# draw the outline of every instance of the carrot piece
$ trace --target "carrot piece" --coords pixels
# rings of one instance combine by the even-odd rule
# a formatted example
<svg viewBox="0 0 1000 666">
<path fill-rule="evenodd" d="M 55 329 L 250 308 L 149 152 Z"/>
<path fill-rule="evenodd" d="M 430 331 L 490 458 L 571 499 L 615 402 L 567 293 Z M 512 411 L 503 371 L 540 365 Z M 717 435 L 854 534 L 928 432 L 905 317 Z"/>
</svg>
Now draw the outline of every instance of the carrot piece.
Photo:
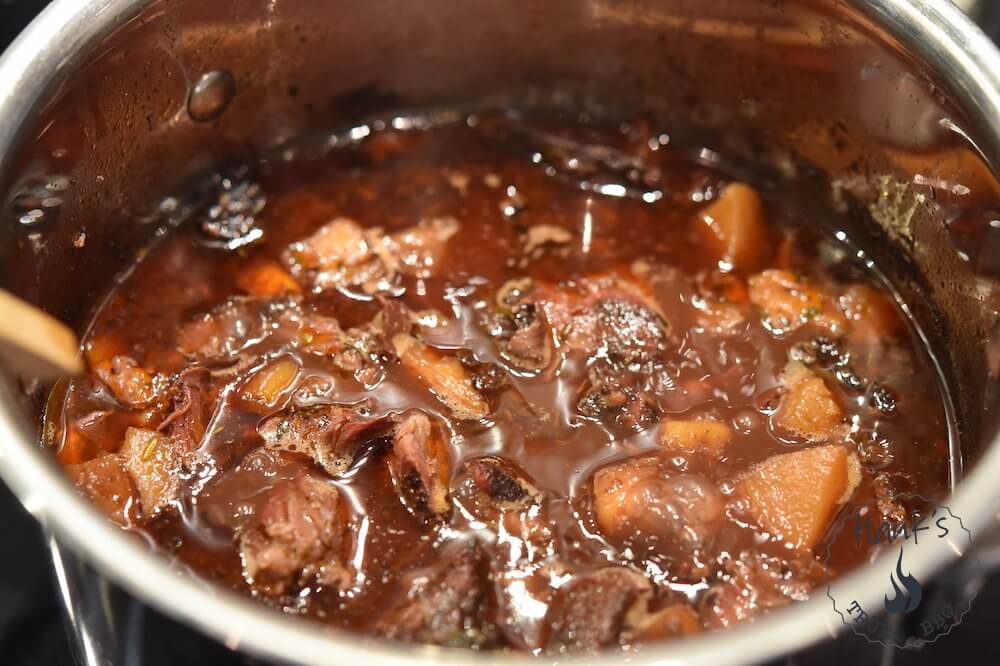
<svg viewBox="0 0 1000 666">
<path fill-rule="evenodd" d="M 94 368 L 104 363 L 110 363 L 114 357 L 127 353 L 127 347 L 124 341 L 120 337 L 108 334 L 102 335 L 95 335 L 85 342 L 84 347 L 84 356 L 90 368 Z"/>
<path fill-rule="evenodd" d="M 850 287 L 842 294 L 839 300 L 840 306 L 852 326 L 848 337 L 860 342 L 873 343 L 898 337 L 903 332 L 903 323 L 893 302 L 888 298 L 867 284 L 858 284 Z"/>
<path fill-rule="evenodd" d="M 661 446 L 670 449 L 697 452 L 702 452 L 713 455 L 720 455 L 732 439 L 732 431 L 728 425 L 717 421 L 705 420 L 676 420 L 664 422 L 661 427 L 659 439 Z"/>
<path fill-rule="evenodd" d="M 73 424 L 66 425 L 66 429 L 58 445 L 57 458 L 60 463 L 68 465 L 84 463 L 94 457 L 99 452 L 99 447 L 93 442 L 84 436 Z"/>
<path fill-rule="evenodd" d="M 630 460 L 599 469 L 593 477 L 593 498 L 595 515 L 602 530 L 611 537 L 617 539 L 634 531 L 634 524 L 649 513 L 648 501 L 644 493 L 636 491 L 653 482 L 660 476 L 661 467 L 656 458 L 642 458 Z"/>
<path fill-rule="evenodd" d="M 765 236 L 764 207 L 759 195 L 754 189 L 744 183 L 732 183 L 725 188 L 717 199 L 700 212 L 699 219 L 704 227 L 710 232 L 709 236 L 720 259 L 728 263 L 734 268 L 740 270 L 752 270 L 757 267 L 766 247 Z"/>
<path fill-rule="evenodd" d="M 283 268 L 280 264 L 272 260 L 264 259 L 258 259 L 250 262 L 241 269 L 236 278 L 237 286 L 249 295 L 264 298 L 274 298 L 289 294 L 301 294 L 301 287 Z"/>
<path fill-rule="evenodd" d="M 811 550 L 822 536 L 837 506 L 845 502 L 852 496 L 860 481 L 860 465 L 855 454 L 840 445 L 828 445 L 773 456 L 752 467 L 738 484 L 738 492 L 749 500 L 749 512 L 759 526 L 800 550 Z"/>
<path fill-rule="evenodd" d="M 846 319 L 829 295 L 811 282 L 788 271 L 770 269 L 749 278 L 749 296 L 754 305 L 762 310 L 762 322 L 767 329 L 777 335 L 783 335 L 806 324 L 811 323 L 834 334 L 839 334 L 846 326 Z"/>
<path fill-rule="evenodd" d="M 392 342 L 395 351 L 404 366 L 418 377 L 427 388 L 460 419 L 478 420 L 486 417 L 489 412 L 489 405 L 473 384 L 472 378 L 466 369 L 455 358 L 444 356 L 409 335 L 400 333 L 393 337 Z"/>
<path fill-rule="evenodd" d="M 292 387 L 298 377 L 300 369 L 299 364 L 289 356 L 283 356 L 262 368 L 252 375 L 244 385 L 241 394 L 243 400 L 252 404 L 268 408 L 275 407 L 279 399 L 286 391 Z"/>
</svg>

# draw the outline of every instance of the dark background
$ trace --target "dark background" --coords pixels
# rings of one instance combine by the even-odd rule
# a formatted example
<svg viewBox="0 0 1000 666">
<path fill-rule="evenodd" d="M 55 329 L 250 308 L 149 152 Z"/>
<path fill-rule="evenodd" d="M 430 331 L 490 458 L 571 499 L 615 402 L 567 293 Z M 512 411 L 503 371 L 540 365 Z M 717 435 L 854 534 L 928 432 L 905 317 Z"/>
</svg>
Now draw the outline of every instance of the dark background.
<svg viewBox="0 0 1000 666">
<path fill-rule="evenodd" d="M 41 530 L 0 482 L 0 666 L 72 666 L 73 662 L 50 569 L 49 559 Z M 789 664 L 837 664 L 850 663 L 854 666 L 920 666 L 950 662 L 965 665 L 1000 664 L 1000 642 L 995 620 L 1000 614 L 1000 576 L 989 581 L 973 603 L 972 610 L 958 629 L 921 652 L 882 650 L 851 636 L 789 659 Z M 240 662 L 223 648 L 196 636 L 155 613 L 147 612 L 142 633 L 141 666 L 155 666 L 162 664 L 209 663 L 218 666 Z M 47 2 L 40 0 L 0 0 L 0 51 L 4 48 Z M 986 0 L 984 19 L 995 35 L 1000 34 L 1000 0 Z"/>
</svg>

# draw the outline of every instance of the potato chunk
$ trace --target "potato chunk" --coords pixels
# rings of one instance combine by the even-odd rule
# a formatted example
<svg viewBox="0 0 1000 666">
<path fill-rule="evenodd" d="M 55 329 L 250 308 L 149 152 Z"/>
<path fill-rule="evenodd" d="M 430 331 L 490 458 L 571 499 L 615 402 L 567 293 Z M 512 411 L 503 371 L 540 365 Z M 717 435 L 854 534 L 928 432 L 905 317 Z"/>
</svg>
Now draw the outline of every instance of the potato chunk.
<svg viewBox="0 0 1000 666">
<path fill-rule="evenodd" d="M 704 420 L 675 420 L 664 422 L 661 427 L 659 439 L 661 446 L 669 449 L 704 453 L 717 456 L 722 453 L 732 438 L 732 429 L 727 425 L 718 421 Z"/>
<path fill-rule="evenodd" d="M 394 350 L 404 366 L 416 375 L 427 388 L 460 419 L 478 420 L 486 417 L 489 412 L 489 405 L 473 384 L 472 377 L 456 358 L 444 356 L 409 335 L 400 333 L 393 337 L 392 342 Z"/>
<path fill-rule="evenodd" d="M 762 310 L 762 324 L 774 335 L 784 335 L 808 323 L 836 335 L 845 330 L 847 322 L 843 314 L 831 298 L 813 283 L 788 271 L 769 269 L 751 277 L 749 281 L 749 296 L 752 303 Z"/>
<path fill-rule="evenodd" d="M 800 550 L 811 550 L 822 536 L 837 506 L 845 502 L 852 496 L 860 481 L 860 465 L 856 456 L 841 445 L 828 445 L 773 456 L 751 468 L 738 484 L 738 492 L 750 501 L 749 512 L 758 525 Z"/>
<path fill-rule="evenodd" d="M 781 380 L 786 390 L 774 418 L 774 423 L 787 432 L 814 442 L 825 441 L 836 435 L 843 425 L 843 412 L 834 395 L 821 377 L 809 370 L 802 363 L 791 362 L 782 373 Z"/>
<path fill-rule="evenodd" d="M 700 212 L 699 219 L 709 231 L 720 260 L 724 261 L 737 270 L 753 270 L 759 262 L 763 251 L 767 246 L 765 239 L 764 207 L 760 197 L 754 189 L 744 183 L 732 183 L 725 188 L 717 199 Z"/>
<path fill-rule="evenodd" d="M 181 466 L 181 455 L 171 438 L 155 431 L 132 427 L 127 430 L 120 452 L 124 458 L 124 466 L 131 476 L 139 493 L 143 519 L 147 519 L 160 513 L 179 496 L 181 482 L 178 474 Z"/>
</svg>

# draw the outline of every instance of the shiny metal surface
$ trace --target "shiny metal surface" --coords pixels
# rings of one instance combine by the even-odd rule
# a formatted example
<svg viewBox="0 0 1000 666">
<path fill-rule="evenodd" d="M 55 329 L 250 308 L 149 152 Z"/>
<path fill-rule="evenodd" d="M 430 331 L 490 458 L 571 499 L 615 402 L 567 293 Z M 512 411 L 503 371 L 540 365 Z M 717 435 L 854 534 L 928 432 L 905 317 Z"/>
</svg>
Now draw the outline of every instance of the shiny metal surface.
<svg viewBox="0 0 1000 666">
<path fill-rule="evenodd" d="M 538 663 L 532 659 L 502 655 L 485 655 L 428 647 L 403 647 L 329 630 L 274 613 L 239 596 L 195 579 L 121 532 L 78 497 L 37 441 L 37 425 L 27 415 L 25 392 L 10 378 L 0 384 L 0 472 L 31 512 L 63 542 L 136 597 L 238 649 L 281 662 L 316 665 L 333 663 L 408 664 L 419 661 L 447 664 L 472 663 Z M 141 32 L 146 21 L 152 24 L 171 11 L 169 3 L 134 0 L 104 0 L 82 4 L 73 0 L 56 0 L 0 59 L 0 173 L 9 175 L 18 162 L 16 148 L 38 130 L 36 118 L 95 54 L 103 40 L 117 30 Z M 862 0 L 826 3 L 840 11 L 869 19 L 926 65 L 964 116 L 964 127 L 993 167 L 1000 165 L 1000 53 L 955 6 L 938 0 Z M 679 663 L 711 665 L 754 662 L 785 654 L 838 633 L 845 628 L 822 594 L 811 600 L 724 633 L 686 639 L 648 649 L 628 661 L 639 664 Z M 948 503 L 977 536 L 996 530 L 1000 501 L 995 481 L 1000 470 L 1000 446 L 987 442 Z M 249 106 L 281 91 L 241 92 L 222 119 L 221 134 L 260 133 L 265 123 L 274 141 L 307 127 L 306 115 L 272 102 L 255 115 L 239 116 Z M 614 2 L 552 3 L 552 7 L 576 8 L 608 30 L 620 23 L 641 25 L 647 16 L 634 17 Z M 247 11 L 254 44 L 261 48 L 279 47 L 278 30 L 270 30 L 273 16 L 251 5 L 274 6 L 282 3 L 236 3 L 233 12 Z M 838 584 L 862 601 L 876 602 L 882 581 L 875 569 L 862 569 L 845 576 Z M 64 288 L 55 283 L 28 285 L 26 293 L 77 320 L 86 313 L 73 311 Z M 174 131 L 180 148 L 192 145 L 203 136 L 179 123 L 167 107 L 162 122 L 151 133 Z M 449 85 L 468 90 L 460 72 L 452 77 L 425 84 L 438 87 L 413 100 L 447 102 Z M 911 573 L 924 580 L 947 563 L 944 559 L 910 561 Z M 418 69 L 395 68 L 400 90 L 415 90 L 422 84 Z M 295 69 L 276 58 L 260 76 L 284 76 Z M 190 58 L 189 69 L 200 68 L 202 61 L 230 69 L 230 62 L 214 63 L 212 52 Z M 611 654 L 600 658 L 579 657 L 562 659 L 560 663 L 615 662 L 623 660 Z M 698 13 L 699 3 L 663 1 L 661 5 Z M 365 63 L 352 62 L 335 71 L 347 78 Z M 496 3 L 491 11 L 518 11 L 521 3 Z M 728 32 L 726 25 L 707 21 L 700 28 Z M 420 19 L 400 7 L 400 21 Z M 77 273 L 81 285 L 101 276 Z M 182 60 L 182 47 L 174 44 L 170 57 Z M 668 12 L 649 19 L 668 23 L 673 17 Z M 538 55 L 523 45 L 525 59 Z M 395 38 L 410 36 L 403 25 Z M 423 24 L 430 34 L 441 26 Z M 108 174 L 116 173 L 114 165 L 104 164 Z M 273 42 L 260 36 L 274 33 Z"/>
<path fill-rule="evenodd" d="M 861 8 L 931 66 L 934 71 L 947 72 L 945 79 L 954 93 L 966 101 L 974 127 L 970 129 L 973 134 L 988 138 L 979 147 L 992 165 L 1000 165 L 1000 148 L 997 144 L 1000 131 L 1000 117 L 996 113 L 1000 100 L 1000 72 L 996 65 L 997 48 L 991 40 L 979 30 L 972 27 L 970 20 L 949 2 L 940 2 L 933 0 L 916 0 L 912 2 L 877 2 L 861 3 Z"/>
<path fill-rule="evenodd" d="M 79 666 L 117 666 L 136 662 L 125 657 L 122 643 L 118 635 L 118 618 L 112 597 L 114 590 L 106 579 L 98 575 L 54 537 L 50 535 L 48 540 L 56 586 L 61 599 L 67 629 L 70 634 L 70 643 L 74 659 Z"/>
</svg>

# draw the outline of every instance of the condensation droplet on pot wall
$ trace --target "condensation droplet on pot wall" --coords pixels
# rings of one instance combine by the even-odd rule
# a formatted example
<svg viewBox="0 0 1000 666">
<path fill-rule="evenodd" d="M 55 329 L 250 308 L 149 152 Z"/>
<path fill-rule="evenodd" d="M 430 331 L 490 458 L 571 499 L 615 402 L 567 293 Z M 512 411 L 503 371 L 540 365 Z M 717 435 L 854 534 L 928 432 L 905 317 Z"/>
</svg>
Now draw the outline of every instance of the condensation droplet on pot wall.
<svg viewBox="0 0 1000 666">
<path fill-rule="evenodd" d="M 219 69 L 209 71 L 201 75 L 192 87 L 188 100 L 188 113 L 192 120 L 199 122 L 209 122 L 218 118 L 229 105 L 236 93 L 236 83 L 233 77 L 228 71 Z"/>
<path fill-rule="evenodd" d="M 69 189 L 70 181 L 68 177 L 60 175 L 48 175 L 29 177 L 13 197 L 11 203 L 12 212 L 19 225 L 26 228 L 36 228 L 43 223 L 53 221 L 57 218 L 64 201 L 63 193 Z"/>
</svg>

